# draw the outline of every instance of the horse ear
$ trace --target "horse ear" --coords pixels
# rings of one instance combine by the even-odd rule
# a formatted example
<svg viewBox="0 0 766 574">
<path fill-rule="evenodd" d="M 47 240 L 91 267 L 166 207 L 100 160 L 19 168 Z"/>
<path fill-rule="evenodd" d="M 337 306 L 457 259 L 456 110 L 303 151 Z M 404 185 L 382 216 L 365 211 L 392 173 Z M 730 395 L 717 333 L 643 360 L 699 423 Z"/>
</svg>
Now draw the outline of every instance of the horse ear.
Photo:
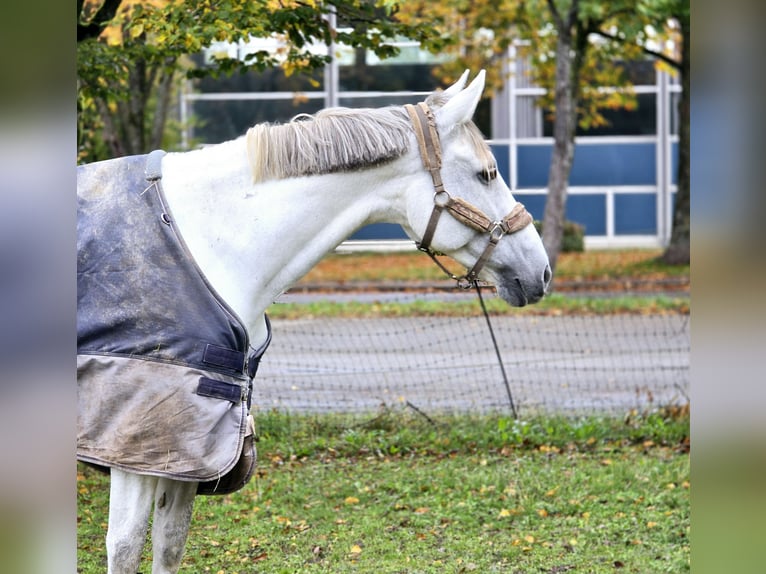
<svg viewBox="0 0 766 574">
<path fill-rule="evenodd" d="M 465 70 L 459 79 L 451 86 L 443 91 L 442 94 L 444 96 L 448 99 L 450 99 L 462 91 L 465 86 L 469 74 L 469 70 Z"/>
<path fill-rule="evenodd" d="M 471 120 L 482 94 L 485 83 L 485 72 L 483 69 L 467 88 L 454 95 L 442 108 L 435 110 L 436 120 L 440 133 L 445 134 L 449 132 L 453 127 L 467 122 Z"/>
</svg>

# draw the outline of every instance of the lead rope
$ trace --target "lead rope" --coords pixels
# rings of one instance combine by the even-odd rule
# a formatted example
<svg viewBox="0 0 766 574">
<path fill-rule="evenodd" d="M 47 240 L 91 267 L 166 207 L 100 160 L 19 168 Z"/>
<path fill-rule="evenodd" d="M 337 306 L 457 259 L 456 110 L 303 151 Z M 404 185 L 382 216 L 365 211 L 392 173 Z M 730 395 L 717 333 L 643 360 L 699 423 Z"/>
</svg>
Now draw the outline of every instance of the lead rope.
<svg viewBox="0 0 766 574">
<path fill-rule="evenodd" d="M 477 208 L 459 198 L 452 198 L 445 189 L 440 172 L 442 162 L 440 140 L 434 116 L 427 104 L 422 102 L 416 105 L 409 104 L 404 106 L 413 124 L 423 166 L 431 174 L 434 190 L 434 205 L 426 229 L 420 242 L 416 244 L 418 249 L 426 253 L 446 275 L 457 282 L 458 288 L 469 289 L 472 285 L 476 289 L 500 366 L 511 409 L 514 419 L 518 418 L 510 387 L 495 334 L 482 296 L 478 277 L 479 273 L 489 258 L 496 245 L 504 235 L 514 233 L 524 228 L 532 222 L 532 217 L 521 203 L 517 203 L 509 214 L 500 221 L 493 221 Z M 471 269 L 465 275 L 459 277 L 452 273 L 439 261 L 430 245 L 441 215 L 446 208 L 458 221 L 480 232 L 488 232 L 490 239 L 484 251 Z"/>
<path fill-rule="evenodd" d="M 473 280 L 473 285 L 476 291 L 488 328 L 498 361 L 506 390 L 513 418 L 517 421 L 518 417 L 507 376 L 497 340 L 495 336 L 494 332 L 488 312 L 481 293 L 481 288 L 477 281 Z"/>
</svg>

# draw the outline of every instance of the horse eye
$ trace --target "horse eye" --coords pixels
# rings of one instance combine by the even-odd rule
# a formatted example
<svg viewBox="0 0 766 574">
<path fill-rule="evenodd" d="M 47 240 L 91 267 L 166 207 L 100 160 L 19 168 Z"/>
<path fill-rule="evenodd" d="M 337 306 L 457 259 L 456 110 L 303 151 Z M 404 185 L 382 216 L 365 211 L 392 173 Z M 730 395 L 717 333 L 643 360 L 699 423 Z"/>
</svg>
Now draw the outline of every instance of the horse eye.
<svg viewBox="0 0 766 574">
<path fill-rule="evenodd" d="M 488 184 L 497 177 L 497 170 L 494 166 L 490 168 L 479 172 L 478 171 L 477 176 L 483 183 Z"/>
</svg>

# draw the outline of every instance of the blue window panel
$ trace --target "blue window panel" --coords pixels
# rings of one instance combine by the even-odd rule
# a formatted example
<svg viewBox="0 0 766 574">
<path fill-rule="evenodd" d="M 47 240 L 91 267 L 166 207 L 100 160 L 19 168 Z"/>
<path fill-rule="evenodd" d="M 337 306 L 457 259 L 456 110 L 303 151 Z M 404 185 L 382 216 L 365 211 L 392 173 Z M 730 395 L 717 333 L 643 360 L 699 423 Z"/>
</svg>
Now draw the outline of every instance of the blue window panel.
<svg viewBox="0 0 766 574">
<path fill-rule="evenodd" d="M 532 194 L 514 193 L 514 198 L 525 206 L 535 220 L 543 220 L 544 212 L 546 197 L 545 195 Z"/>
<path fill-rule="evenodd" d="M 603 144 L 582 146 L 577 146 L 572 172 L 570 178 L 570 185 L 602 185 L 606 186 L 621 185 L 654 185 L 656 181 L 656 156 L 654 143 L 639 143 L 635 144 Z"/>
<path fill-rule="evenodd" d="M 566 219 L 570 220 L 585 226 L 585 235 L 606 235 L 606 194 L 570 194 L 567 199 Z M 515 193 L 513 197 L 524 204 L 535 220 L 543 220 L 546 199 L 546 195 Z"/>
<path fill-rule="evenodd" d="M 569 180 L 569 185 L 576 186 L 654 185 L 656 181 L 656 159 L 654 143 L 637 143 L 621 144 L 611 143 L 607 144 L 577 145 L 575 151 L 574 162 Z M 546 187 L 548 182 L 548 174 L 552 151 L 552 147 L 548 145 L 520 145 L 517 152 L 518 170 L 518 187 Z"/>
<path fill-rule="evenodd" d="M 520 187 L 535 188 L 546 187 L 548 183 L 548 174 L 551 155 L 551 146 L 517 146 L 518 186 Z"/>
<path fill-rule="evenodd" d="M 492 144 L 490 147 L 495 157 L 499 172 L 506 184 L 510 185 L 510 176 L 509 153 L 510 146 L 506 144 Z"/>
<path fill-rule="evenodd" d="M 679 154 L 679 146 L 677 142 L 671 144 L 671 178 L 672 184 L 677 185 L 678 183 L 678 176 Z"/>
<path fill-rule="evenodd" d="M 606 194 L 580 194 L 574 195 L 570 194 L 567 199 L 566 215 L 566 219 L 585 226 L 585 235 L 590 236 L 606 235 Z"/>
<path fill-rule="evenodd" d="M 351 240 L 376 240 L 409 239 L 403 229 L 398 224 L 378 223 L 363 227 L 350 237 Z"/>
<path fill-rule="evenodd" d="M 615 194 L 614 199 L 614 226 L 616 235 L 657 235 L 657 199 L 655 194 Z"/>
</svg>

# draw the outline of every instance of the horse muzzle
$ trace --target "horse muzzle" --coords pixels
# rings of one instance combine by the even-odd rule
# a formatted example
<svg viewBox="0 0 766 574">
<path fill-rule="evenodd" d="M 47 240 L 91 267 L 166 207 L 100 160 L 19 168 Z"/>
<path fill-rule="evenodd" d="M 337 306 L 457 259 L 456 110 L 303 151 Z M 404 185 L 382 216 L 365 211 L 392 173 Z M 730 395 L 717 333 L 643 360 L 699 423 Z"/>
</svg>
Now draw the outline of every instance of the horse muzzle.
<svg viewBox="0 0 766 574">
<path fill-rule="evenodd" d="M 547 292 L 552 276 L 550 266 L 546 263 L 543 269 L 537 277 L 523 278 L 513 271 L 509 269 L 506 273 L 498 273 L 498 279 L 496 285 L 498 295 L 511 306 L 520 307 L 535 303 L 542 299 Z"/>
</svg>

